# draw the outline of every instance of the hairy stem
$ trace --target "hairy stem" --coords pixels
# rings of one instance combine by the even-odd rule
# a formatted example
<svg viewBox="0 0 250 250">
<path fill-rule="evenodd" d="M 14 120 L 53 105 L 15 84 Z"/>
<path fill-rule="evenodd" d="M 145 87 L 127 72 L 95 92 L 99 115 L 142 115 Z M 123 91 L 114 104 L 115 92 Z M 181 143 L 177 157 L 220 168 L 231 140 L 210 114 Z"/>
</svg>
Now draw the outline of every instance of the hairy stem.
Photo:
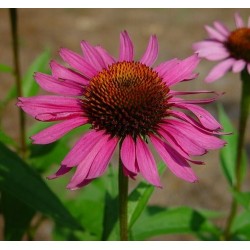
<svg viewBox="0 0 250 250">
<path fill-rule="evenodd" d="M 250 76 L 246 69 L 241 73 L 242 87 L 242 93 L 240 107 L 239 131 L 237 146 L 237 152 L 235 170 L 236 177 L 236 181 L 234 187 L 234 191 L 239 192 L 241 191 L 242 181 L 242 175 L 241 177 L 242 169 L 242 159 L 244 146 L 244 142 L 247 123 L 249 113 L 250 109 Z M 238 205 L 237 201 L 233 198 L 232 202 L 229 215 L 227 220 L 226 225 L 224 232 L 223 239 L 228 240 L 230 240 L 231 236 L 231 230 L 232 224 L 236 215 L 237 215 Z"/>
<path fill-rule="evenodd" d="M 122 165 L 120 150 L 119 153 L 119 198 L 119 212 L 120 232 L 120 240 L 123 241 L 127 241 L 128 239 L 128 219 L 127 215 L 128 195 L 128 177 L 124 175 L 123 170 L 123 163 Z"/>
<path fill-rule="evenodd" d="M 17 91 L 17 96 L 20 97 L 24 94 L 22 92 L 21 75 L 20 71 L 19 50 L 18 29 L 17 25 L 18 23 L 17 10 L 13 8 L 9 9 L 9 10 L 11 26 L 12 44 L 13 55 L 14 65 L 14 72 Z M 24 112 L 20 109 L 19 110 L 19 117 L 20 137 L 20 153 L 23 158 L 25 158 L 26 154 L 26 145 L 25 140 L 26 136 L 25 125 L 25 123 L 26 125 Z"/>
</svg>

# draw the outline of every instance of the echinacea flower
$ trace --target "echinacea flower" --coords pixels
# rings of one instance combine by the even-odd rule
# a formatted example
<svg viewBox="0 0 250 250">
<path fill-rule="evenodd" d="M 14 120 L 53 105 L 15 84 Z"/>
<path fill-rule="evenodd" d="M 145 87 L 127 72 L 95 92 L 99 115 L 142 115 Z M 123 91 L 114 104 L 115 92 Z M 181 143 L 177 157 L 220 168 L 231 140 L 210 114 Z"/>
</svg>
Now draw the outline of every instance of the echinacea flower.
<svg viewBox="0 0 250 250">
<path fill-rule="evenodd" d="M 248 22 L 248 26 L 245 26 L 243 21 L 240 15 L 236 12 L 235 17 L 236 30 L 231 31 L 222 23 L 218 21 L 214 21 L 214 27 L 204 26 L 208 34 L 208 39 L 198 42 L 193 45 L 193 49 L 199 54 L 199 57 L 204 58 L 211 61 L 220 61 L 210 72 L 206 78 L 205 81 L 209 83 L 214 81 L 220 78 L 225 75 L 228 71 L 232 70 L 232 72 L 237 73 L 243 71 L 246 67 L 250 75 L 250 16 Z"/>
<path fill-rule="evenodd" d="M 65 174 L 76 166 L 76 170 L 67 188 L 72 189 L 77 189 L 87 184 L 104 173 L 107 168 L 116 148 L 120 143 L 120 153 L 124 174 L 133 178 L 139 173 L 150 183 L 158 187 L 161 186 L 156 164 L 148 145 L 150 141 L 163 160 L 175 175 L 189 182 L 196 182 L 197 178 L 190 166 L 189 162 L 197 164 L 204 164 L 199 161 L 192 160 L 191 156 L 204 155 L 208 150 L 221 148 L 226 143 L 214 135 L 220 134 L 221 126 L 208 111 L 197 105 L 213 102 L 217 97 L 201 100 L 185 100 L 179 97 L 184 95 L 206 93 L 217 94 L 210 91 L 182 92 L 169 89 L 179 82 L 191 80 L 197 76 L 193 71 L 199 62 L 197 55 L 193 55 L 183 60 L 174 59 L 162 63 L 154 68 L 151 67 L 158 57 L 158 44 L 156 36 L 151 36 L 146 50 L 140 61 L 134 61 L 134 49 L 133 44 L 127 32 L 120 33 L 120 45 L 119 60 L 114 58 L 100 46 L 93 46 L 85 41 L 81 42 L 83 57 L 63 47 L 60 51 L 60 56 L 72 68 L 67 68 L 53 61 L 51 63 L 52 76 L 36 72 L 35 77 L 38 84 L 45 90 L 59 95 L 49 95 L 24 98 L 19 98 L 18 106 L 39 121 L 59 122 L 31 137 L 34 144 L 45 144 L 54 142 L 71 130 L 85 124 L 91 124 L 91 129 L 79 139 L 64 159 L 58 171 L 48 178 L 55 178 Z M 191 117 L 189 113 L 194 113 Z"/>
</svg>

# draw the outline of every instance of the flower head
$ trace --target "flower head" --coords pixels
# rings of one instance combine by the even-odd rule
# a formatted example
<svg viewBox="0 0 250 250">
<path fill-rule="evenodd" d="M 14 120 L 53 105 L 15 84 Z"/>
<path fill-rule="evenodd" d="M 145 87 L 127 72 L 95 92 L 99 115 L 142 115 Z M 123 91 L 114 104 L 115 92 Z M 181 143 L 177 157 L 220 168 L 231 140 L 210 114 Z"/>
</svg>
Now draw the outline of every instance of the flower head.
<svg viewBox="0 0 250 250">
<path fill-rule="evenodd" d="M 146 50 L 140 61 L 134 61 L 134 51 L 133 44 L 127 32 L 122 32 L 120 36 L 120 51 L 118 61 L 100 46 L 93 46 L 85 41 L 81 42 L 83 57 L 67 49 L 61 49 L 60 54 L 63 59 L 71 68 L 65 67 L 53 61 L 51 63 L 52 76 L 36 72 L 35 77 L 37 82 L 43 89 L 58 94 L 25 98 L 19 98 L 18 106 L 39 121 L 58 121 L 58 123 L 32 136 L 33 144 L 46 144 L 56 141 L 72 129 L 87 124 L 91 124 L 91 129 L 79 139 L 64 159 L 58 171 L 48 178 L 55 178 L 65 174 L 76 166 L 76 170 L 67 188 L 72 189 L 80 188 L 103 174 L 107 168 L 116 148 L 120 143 L 120 155 L 124 172 L 128 176 L 133 178 L 139 173 L 149 182 L 156 186 L 161 186 L 156 164 L 148 145 L 150 141 L 156 150 L 172 172 L 177 176 L 189 182 L 196 182 L 197 178 L 188 163 L 203 164 L 202 162 L 192 160 L 191 156 L 203 155 L 210 149 L 216 149 L 221 147 L 226 143 L 215 136 L 221 128 L 220 124 L 213 118 L 211 114 L 196 104 L 205 104 L 216 100 L 216 93 L 210 91 L 183 92 L 171 90 L 172 86 L 180 82 L 190 80 L 197 76 L 193 71 L 199 62 L 197 55 L 191 56 L 184 60 L 175 59 L 164 62 L 153 68 L 151 67 L 157 58 L 158 54 L 158 44 L 156 36 L 151 36 Z M 199 100 L 183 100 L 181 96 L 202 93 L 210 93 L 215 94 L 214 98 Z M 185 110 L 194 115 L 186 114 Z"/>
<path fill-rule="evenodd" d="M 211 61 L 221 61 L 212 69 L 204 81 L 208 82 L 212 82 L 218 79 L 226 74 L 230 69 L 235 73 L 242 72 L 246 67 L 250 75 L 250 16 L 248 22 L 248 26 L 245 26 L 243 21 L 240 15 L 236 12 L 235 17 L 236 30 L 230 31 L 225 25 L 218 21 L 214 22 L 214 27 L 204 26 L 208 34 L 209 38 L 203 41 L 195 43 L 193 46 L 194 50 L 199 53 L 199 57 L 204 58 Z"/>
</svg>

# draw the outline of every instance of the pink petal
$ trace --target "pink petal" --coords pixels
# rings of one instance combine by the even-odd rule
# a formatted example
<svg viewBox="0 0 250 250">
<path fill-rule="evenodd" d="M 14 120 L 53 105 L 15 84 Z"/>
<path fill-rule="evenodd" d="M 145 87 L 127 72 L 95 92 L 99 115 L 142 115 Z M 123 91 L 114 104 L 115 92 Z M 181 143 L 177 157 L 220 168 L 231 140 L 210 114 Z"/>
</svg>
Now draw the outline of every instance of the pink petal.
<svg viewBox="0 0 250 250">
<path fill-rule="evenodd" d="M 67 186 L 68 189 L 70 189 L 74 188 L 83 181 L 85 180 L 89 172 L 93 162 L 95 158 L 104 146 L 105 148 L 110 135 L 103 135 L 90 149 L 88 153 L 88 154 L 83 155 L 85 156 L 77 167 L 75 172 L 70 182 Z"/>
<path fill-rule="evenodd" d="M 206 40 L 204 41 L 198 42 L 193 44 L 192 46 L 193 48 L 196 52 L 203 49 L 214 48 L 220 48 L 224 47 L 224 44 L 222 42 L 210 40 Z"/>
<path fill-rule="evenodd" d="M 102 57 L 96 49 L 96 48 L 91 45 L 87 42 L 86 41 L 82 41 L 81 43 L 81 47 L 85 57 L 86 61 L 94 68 L 99 71 L 100 71 L 104 68 L 106 68 L 106 66 L 104 62 Z"/>
<path fill-rule="evenodd" d="M 70 69 L 66 68 L 54 61 L 52 61 L 51 60 L 50 65 L 52 72 L 53 77 L 60 79 L 64 79 L 72 81 L 83 84 L 84 86 L 88 84 L 90 82 L 84 76 Z"/>
<path fill-rule="evenodd" d="M 133 43 L 132 42 L 126 30 L 120 34 L 120 48 L 119 61 L 133 61 L 134 55 Z"/>
<path fill-rule="evenodd" d="M 222 129 L 222 127 L 210 113 L 201 107 L 196 105 L 190 104 L 178 104 L 175 106 L 182 108 L 182 109 L 186 109 L 194 113 L 194 114 L 199 120 L 204 127 L 209 129 L 211 130 L 215 130 Z"/>
<path fill-rule="evenodd" d="M 208 83 L 210 83 L 217 80 L 226 74 L 226 72 L 230 70 L 236 59 L 230 58 L 223 61 L 218 64 L 212 69 L 208 75 L 205 80 Z"/>
<path fill-rule="evenodd" d="M 165 163 L 168 167 L 176 176 L 189 182 L 194 182 L 198 181 L 196 176 L 187 162 L 180 154 L 168 145 L 164 143 L 158 138 L 156 136 L 152 135 L 150 138 L 157 151 Z"/>
<path fill-rule="evenodd" d="M 88 174 L 86 178 L 88 179 L 92 179 L 96 178 L 100 176 L 104 173 L 107 168 L 110 161 L 113 155 L 116 148 L 117 144 L 119 140 L 117 137 L 112 137 L 114 138 L 109 138 L 109 139 L 105 144 L 100 150 L 99 152 L 92 163 L 91 167 Z"/>
<path fill-rule="evenodd" d="M 222 42 L 226 41 L 226 36 L 222 34 L 218 31 L 215 29 L 211 27 L 206 25 L 205 28 L 209 36 L 209 38 L 214 39 L 215 39 Z"/>
<path fill-rule="evenodd" d="M 204 48 L 197 51 L 200 57 L 203 57 L 207 59 L 212 61 L 221 60 L 226 58 L 230 55 L 226 48 L 222 47 L 207 47 L 209 48 Z"/>
<path fill-rule="evenodd" d="M 246 66 L 246 62 L 243 60 L 238 60 L 236 61 L 235 62 L 233 65 L 232 70 L 235 74 L 236 73 L 241 72 L 245 67 Z"/>
<path fill-rule="evenodd" d="M 59 53 L 63 60 L 69 64 L 72 68 L 76 69 L 82 73 L 83 75 L 89 79 L 90 79 L 98 73 L 96 69 L 92 66 L 85 60 L 79 55 L 72 51 L 65 48 L 62 48 L 59 52 Z"/>
<path fill-rule="evenodd" d="M 226 142 L 214 136 L 209 135 L 204 133 L 191 125 L 187 123 L 181 121 L 173 120 L 168 120 L 169 125 L 168 123 L 167 128 L 171 127 L 177 130 L 182 133 L 191 140 L 198 145 L 203 148 L 208 149 L 218 149 L 224 146 Z"/>
<path fill-rule="evenodd" d="M 153 36 L 151 36 L 149 41 L 148 46 L 145 52 L 140 61 L 142 63 L 150 67 L 153 65 L 156 60 L 158 56 L 158 43 L 157 38 L 154 34 Z"/>
<path fill-rule="evenodd" d="M 129 134 L 128 136 L 126 136 L 122 143 L 121 150 L 121 159 L 125 168 L 131 172 L 133 173 L 137 173 L 136 165 L 135 164 L 136 160 L 135 153 L 135 143 L 133 139 Z"/>
<path fill-rule="evenodd" d="M 235 23 L 237 28 L 241 28 L 244 27 L 244 23 L 242 17 L 238 14 L 240 13 L 235 13 L 235 17 L 234 15 L 235 19 Z"/>
<path fill-rule="evenodd" d="M 35 97 L 31 97 L 25 98 L 26 97 L 18 98 L 18 101 L 17 106 L 21 107 L 24 111 L 35 118 L 39 120 L 46 121 L 46 118 L 40 118 L 44 115 L 46 116 L 49 115 L 49 119 L 50 121 L 55 120 L 59 120 L 67 118 L 72 116 L 73 115 L 74 117 L 76 112 L 77 116 L 80 114 L 84 114 L 82 107 L 78 99 L 68 97 L 56 96 L 33 96 Z"/>
<path fill-rule="evenodd" d="M 170 89 L 169 94 L 174 96 L 181 95 L 188 95 L 192 94 L 190 95 L 197 94 L 202 94 L 207 93 L 205 94 L 209 93 L 216 94 L 216 92 L 212 91 L 203 90 L 197 91 L 177 91 L 171 90 Z"/>
<path fill-rule="evenodd" d="M 175 139 L 179 146 L 189 155 L 197 156 L 204 155 L 207 151 L 205 148 L 201 147 L 194 142 L 183 133 L 172 127 L 167 124 L 162 124 L 158 130 L 158 133 L 167 141 L 169 137 L 170 136 Z"/>
<path fill-rule="evenodd" d="M 80 85 L 74 82 L 67 80 L 60 80 L 56 79 L 52 76 L 41 73 L 36 73 L 34 77 L 38 84 L 45 90 L 53 93 L 65 95 L 73 95 L 78 96 L 83 94 L 83 87 Z"/>
<path fill-rule="evenodd" d="M 90 130 L 90 131 L 82 136 L 76 143 L 71 150 L 66 156 L 62 162 L 61 165 L 63 165 L 67 167 L 71 167 L 76 166 L 86 157 L 87 157 L 90 152 L 94 146 L 104 135 L 104 131 L 100 131 Z"/>
<path fill-rule="evenodd" d="M 139 169 L 143 177 L 150 183 L 156 186 L 157 187 L 161 187 L 160 180 L 158 172 L 155 161 L 152 154 L 148 148 L 145 142 L 138 136 L 137 138 L 136 145 L 136 156 L 138 164 Z"/>
<path fill-rule="evenodd" d="M 218 21 L 215 21 L 214 24 L 214 26 L 222 35 L 227 36 L 231 33 L 230 32 L 228 28 L 222 23 Z"/>
<path fill-rule="evenodd" d="M 168 73 L 163 77 L 163 81 L 166 82 L 167 86 L 171 86 L 184 80 L 191 77 L 193 75 L 193 71 L 197 66 L 200 61 L 200 60 L 196 54 L 185 59 L 179 63 Z"/>
<path fill-rule="evenodd" d="M 97 51 L 98 51 L 102 58 L 107 68 L 110 64 L 111 65 L 116 62 L 115 60 L 106 50 L 99 46 L 97 46 L 95 47 Z"/>
<path fill-rule="evenodd" d="M 61 166 L 56 173 L 53 174 L 47 177 L 47 179 L 54 179 L 59 177 L 69 172 L 70 170 L 71 172 L 71 168 L 65 167 L 66 166 Z"/>
<path fill-rule="evenodd" d="M 163 78 L 167 73 L 173 69 L 174 69 L 175 66 L 179 63 L 180 63 L 180 60 L 179 60 L 175 58 L 175 59 L 170 60 L 162 63 L 160 64 L 156 67 L 154 69 L 159 75 L 159 76 Z"/>
<path fill-rule="evenodd" d="M 51 143 L 59 139 L 74 128 L 78 127 L 87 123 L 87 118 L 82 117 L 78 117 L 73 119 L 67 120 L 57 124 L 45 129 L 30 138 L 32 139 L 34 144 L 46 144 Z"/>
</svg>

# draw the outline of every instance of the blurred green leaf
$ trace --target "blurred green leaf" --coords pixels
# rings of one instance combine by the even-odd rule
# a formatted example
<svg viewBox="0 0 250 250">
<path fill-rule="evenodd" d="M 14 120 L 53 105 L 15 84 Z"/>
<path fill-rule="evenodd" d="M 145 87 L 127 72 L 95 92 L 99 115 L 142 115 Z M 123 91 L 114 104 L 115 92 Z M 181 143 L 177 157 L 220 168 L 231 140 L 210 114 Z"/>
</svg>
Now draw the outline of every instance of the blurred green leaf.
<svg viewBox="0 0 250 250">
<path fill-rule="evenodd" d="M 237 235 L 238 234 L 243 234 L 248 236 L 249 238 L 250 236 L 250 210 L 245 210 L 247 211 L 244 211 L 238 215 L 237 216 L 234 221 L 232 226 L 232 230 L 231 230 L 233 234 Z"/>
<path fill-rule="evenodd" d="M 26 72 L 22 80 L 23 96 L 27 97 L 30 96 L 36 95 L 38 92 L 39 88 L 38 84 L 34 80 L 33 76 L 35 72 L 44 72 L 44 73 L 48 72 L 48 65 L 50 58 L 50 50 L 46 50 L 38 56 L 31 65 Z M 17 97 L 17 93 L 16 86 L 14 84 L 7 94 L 3 101 L 3 103 L 7 103 L 11 100 Z"/>
<path fill-rule="evenodd" d="M 13 152 L 7 148 L 4 144 L 0 143 L 0 189 L 12 195 L 21 201 L 35 210 L 40 212 L 54 219 L 55 222 L 62 226 L 68 227 L 74 229 L 80 228 L 80 226 L 63 205 L 57 197 L 48 187 L 37 173 L 31 168 L 20 158 Z"/>
<path fill-rule="evenodd" d="M 154 190 L 154 186 L 150 184 L 145 182 L 141 182 L 131 193 L 128 198 L 128 225 L 129 229 L 130 229 L 139 217 L 146 206 L 148 201 L 152 194 Z M 163 163 L 161 163 L 158 168 L 160 175 L 162 174 L 166 167 Z"/>
<path fill-rule="evenodd" d="M 7 65 L 3 64 L 0 64 L 0 72 L 8 73 L 12 73 L 13 71 L 11 67 Z"/>
<path fill-rule="evenodd" d="M 230 135 L 225 135 L 220 137 L 229 143 L 226 146 L 220 150 L 220 158 L 222 170 L 226 178 L 231 186 L 235 184 L 236 180 L 235 169 L 236 157 L 237 147 L 237 143 L 238 137 L 236 129 L 233 126 L 224 109 L 222 105 L 218 106 L 219 115 L 219 119 L 226 132 L 231 132 L 234 134 Z M 244 178 L 245 174 L 246 174 L 247 162 L 246 152 L 244 150 L 242 161 L 242 165 L 241 170 L 242 168 L 241 178 Z"/>
<path fill-rule="evenodd" d="M 5 144 L 8 145 L 15 146 L 16 148 L 17 144 L 15 140 L 14 140 L 8 135 L 1 130 L 0 131 L 0 141 Z"/>
<path fill-rule="evenodd" d="M 6 192 L 1 192 L 1 201 L 2 211 L 4 219 L 4 239 L 9 241 L 10 240 L 21 240 L 24 234 L 28 228 L 33 217 L 35 213 L 33 209 L 22 202 L 11 194 Z"/>
<path fill-rule="evenodd" d="M 232 190 L 232 193 L 235 198 L 239 204 L 241 204 L 246 210 L 249 209 L 250 209 L 250 192 L 238 192 L 234 190 Z"/>
<path fill-rule="evenodd" d="M 48 72 L 48 64 L 51 56 L 49 50 L 46 50 L 38 56 L 31 65 L 28 69 L 23 78 L 22 82 L 23 90 L 23 94 L 25 97 L 32 96 L 37 94 L 39 89 L 39 85 L 35 82 L 34 77 L 33 78 L 35 72 Z"/>
<path fill-rule="evenodd" d="M 132 231 L 132 235 L 135 240 L 144 240 L 152 237 L 161 235 L 166 234 L 171 234 L 190 233 L 197 234 L 212 235 L 216 236 L 220 233 L 218 229 L 211 223 L 201 214 L 197 211 L 191 208 L 187 207 L 170 208 L 152 207 L 147 207 L 147 208 L 140 218 L 137 221 L 133 227 Z"/>
</svg>

